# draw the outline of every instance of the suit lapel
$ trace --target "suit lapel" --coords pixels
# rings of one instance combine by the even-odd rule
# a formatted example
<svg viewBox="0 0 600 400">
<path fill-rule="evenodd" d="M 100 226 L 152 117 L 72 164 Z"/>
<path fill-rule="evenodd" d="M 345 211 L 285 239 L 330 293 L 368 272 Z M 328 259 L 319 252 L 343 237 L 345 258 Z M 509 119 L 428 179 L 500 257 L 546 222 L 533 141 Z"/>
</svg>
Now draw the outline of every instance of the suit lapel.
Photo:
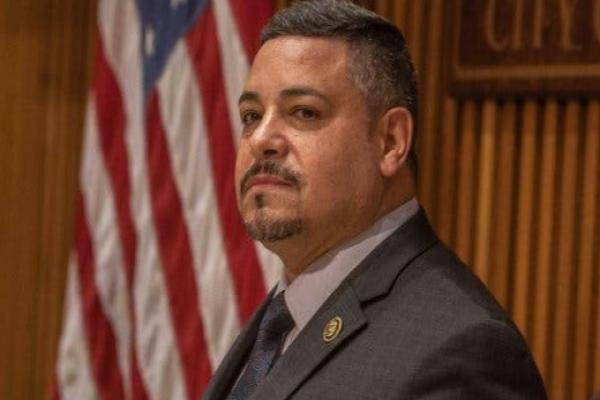
<svg viewBox="0 0 600 400">
<path fill-rule="evenodd" d="M 319 310 L 278 361 L 262 383 L 251 396 L 251 400 L 283 400 L 289 397 L 310 375 L 322 363 L 341 345 L 352 340 L 368 322 L 362 309 L 365 302 L 387 294 L 402 271 L 409 263 L 438 241 L 429 224 L 422 210 L 397 230 L 362 261 Z M 343 322 L 342 330 L 334 340 L 328 343 L 323 340 L 323 329 L 335 317 L 340 317 Z"/>
<path fill-rule="evenodd" d="M 215 373 L 208 386 L 203 396 L 203 400 L 218 400 L 225 399 L 228 394 L 232 386 L 236 381 L 254 343 L 260 322 L 272 295 L 273 290 L 252 317 L 249 322 L 240 333 Z"/>
<path fill-rule="evenodd" d="M 330 354 L 337 348 L 348 340 L 362 327 L 367 323 L 359 302 L 350 286 L 345 285 L 335 302 L 331 303 L 329 307 L 321 308 L 281 357 L 262 383 L 251 397 L 251 400 L 277 400 L 287 398 L 310 374 Z M 342 328 L 337 337 L 327 344 L 323 338 L 323 331 L 328 322 L 338 316 L 343 322 Z"/>
<path fill-rule="evenodd" d="M 439 241 L 432 229 L 423 210 L 419 210 L 417 214 L 398 229 L 363 260 L 351 274 L 348 279 L 351 283 L 361 304 L 388 293 L 406 266 L 416 258 Z"/>
</svg>

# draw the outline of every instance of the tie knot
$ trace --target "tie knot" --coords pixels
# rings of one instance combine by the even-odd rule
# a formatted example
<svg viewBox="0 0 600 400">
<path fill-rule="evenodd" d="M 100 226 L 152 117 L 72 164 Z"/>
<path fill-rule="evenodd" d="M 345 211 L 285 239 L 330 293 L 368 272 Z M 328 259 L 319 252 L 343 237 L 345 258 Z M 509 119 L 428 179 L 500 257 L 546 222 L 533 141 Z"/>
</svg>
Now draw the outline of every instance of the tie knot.
<svg viewBox="0 0 600 400">
<path fill-rule="evenodd" d="M 284 292 L 279 292 L 271 301 L 267 308 L 259 326 L 259 331 L 262 331 L 270 336 L 276 336 L 278 337 L 285 334 L 294 327 L 294 322 L 285 301 Z"/>
</svg>

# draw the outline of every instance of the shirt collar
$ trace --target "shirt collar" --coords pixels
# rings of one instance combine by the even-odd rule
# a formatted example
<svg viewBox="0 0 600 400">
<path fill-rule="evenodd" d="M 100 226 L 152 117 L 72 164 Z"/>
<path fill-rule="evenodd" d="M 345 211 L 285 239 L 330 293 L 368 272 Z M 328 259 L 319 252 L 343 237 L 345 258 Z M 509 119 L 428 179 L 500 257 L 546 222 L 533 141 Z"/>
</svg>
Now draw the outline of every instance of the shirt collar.
<svg viewBox="0 0 600 400">
<path fill-rule="evenodd" d="M 324 302 L 359 263 L 372 251 L 398 228 L 418 212 L 419 206 L 417 199 L 412 198 L 377 221 L 367 229 L 349 241 L 331 250 L 320 257 L 311 264 L 289 284 L 284 271 L 276 292 L 285 291 L 285 299 L 295 324 L 295 330 L 300 331 L 309 321 Z"/>
</svg>

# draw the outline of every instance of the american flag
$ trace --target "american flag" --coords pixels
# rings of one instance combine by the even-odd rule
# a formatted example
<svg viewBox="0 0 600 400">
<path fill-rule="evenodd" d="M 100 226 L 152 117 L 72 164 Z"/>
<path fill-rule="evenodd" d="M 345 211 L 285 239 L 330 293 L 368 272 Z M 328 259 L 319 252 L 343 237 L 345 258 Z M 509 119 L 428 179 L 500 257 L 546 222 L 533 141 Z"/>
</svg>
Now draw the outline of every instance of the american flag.
<svg viewBox="0 0 600 400">
<path fill-rule="evenodd" d="M 70 260 L 62 332 L 53 388 L 54 399 L 198 399 L 237 333 L 276 280 L 279 273 L 277 258 L 245 235 L 236 204 L 233 177 L 235 154 L 240 134 L 236 103 L 249 67 L 249 61 L 257 49 L 260 29 L 274 10 L 270 0 L 99 0 L 94 76 L 88 102 L 80 176 L 74 245 Z"/>
</svg>

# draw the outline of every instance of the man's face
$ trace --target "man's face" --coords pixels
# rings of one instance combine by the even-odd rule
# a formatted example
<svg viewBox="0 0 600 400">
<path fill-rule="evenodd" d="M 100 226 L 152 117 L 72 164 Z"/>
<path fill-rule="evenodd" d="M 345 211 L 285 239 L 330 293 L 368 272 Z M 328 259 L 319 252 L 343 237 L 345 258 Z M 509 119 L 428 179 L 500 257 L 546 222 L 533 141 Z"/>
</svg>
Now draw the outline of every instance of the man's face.
<svg viewBox="0 0 600 400">
<path fill-rule="evenodd" d="M 323 38 L 283 37 L 266 42 L 256 56 L 239 103 L 243 131 L 236 164 L 236 182 L 239 208 L 249 233 L 256 239 L 266 243 L 301 237 L 325 248 L 342 242 L 357 234 L 374 218 L 382 190 L 381 176 L 379 168 L 380 141 L 373 139 L 372 131 L 374 124 L 369 116 L 362 94 L 347 74 L 347 45 L 339 40 Z"/>
</svg>

